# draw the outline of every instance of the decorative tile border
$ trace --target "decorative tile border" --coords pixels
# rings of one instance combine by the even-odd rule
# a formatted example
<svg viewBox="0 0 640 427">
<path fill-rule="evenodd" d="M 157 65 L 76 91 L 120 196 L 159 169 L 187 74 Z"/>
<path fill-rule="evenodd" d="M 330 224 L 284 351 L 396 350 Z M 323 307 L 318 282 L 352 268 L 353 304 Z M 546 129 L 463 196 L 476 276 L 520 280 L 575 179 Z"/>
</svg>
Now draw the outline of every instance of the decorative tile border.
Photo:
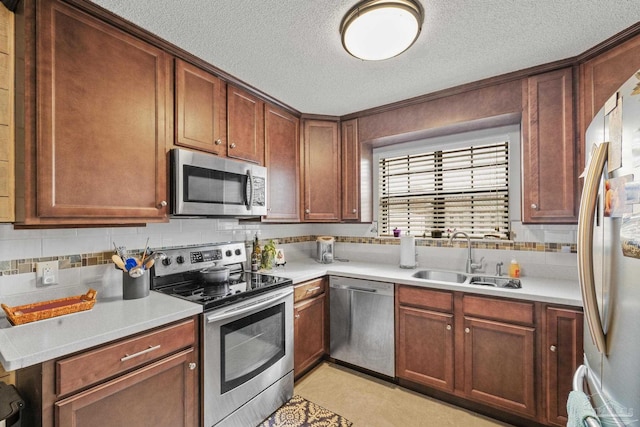
<svg viewBox="0 0 640 427">
<path fill-rule="evenodd" d="M 36 263 L 47 261 L 59 261 L 59 269 L 65 269 L 108 264 L 112 263 L 111 258 L 113 251 L 106 252 L 68 255 L 53 257 L 48 257 L 0 261 L 0 275 L 11 275 L 35 272 Z M 567 252 L 567 246 L 570 253 L 577 253 L 577 244 L 498 241 L 472 241 L 472 248 L 479 249 L 484 249 L 518 251 L 552 252 Z M 371 244 L 382 245 L 399 245 L 401 239 L 390 237 L 364 237 L 336 236 L 335 240 L 339 243 Z M 466 242 L 458 239 L 450 246 L 447 239 L 416 238 L 416 245 L 426 247 L 466 247 Z M 260 240 L 261 246 L 269 240 L 273 240 L 276 244 L 290 244 L 312 242 L 316 241 L 317 235 L 309 235 L 305 236 L 298 236 L 268 239 Z M 132 254 L 140 254 L 142 249 L 128 251 Z M 170 248 L 155 248 L 156 251 Z"/>
</svg>

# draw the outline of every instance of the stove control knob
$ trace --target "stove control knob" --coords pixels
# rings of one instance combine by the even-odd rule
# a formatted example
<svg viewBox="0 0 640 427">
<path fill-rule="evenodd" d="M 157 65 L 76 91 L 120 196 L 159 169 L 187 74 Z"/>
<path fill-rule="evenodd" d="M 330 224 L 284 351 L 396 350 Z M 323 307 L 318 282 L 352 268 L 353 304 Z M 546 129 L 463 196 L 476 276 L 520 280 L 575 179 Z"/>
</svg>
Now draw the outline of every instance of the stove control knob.
<svg viewBox="0 0 640 427">
<path fill-rule="evenodd" d="M 236 249 L 235 251 L 235 255 L 239 256 L 240 254 L 241 256 L 241 251 L 240 249 Z"/>
<path fill-rule="evenodd" d="M 227 250 L 225 253 L 226 256 L 228 257 L 232 256 L 232 252 L 231 250 Z"/>
<path fill-rule="evenodd" d="M 185 260 L 184 261 L 184 257 L 180 255 L 181 256 L 177 256 L 176 260 L 178 264 L 183 264 Z"/>
<path fill-rule="evenodd" d="M 165 257 L 167 258 L 162 259 L 162 263 L 164 266 L 168 266 L 172 263 L 172 259 L 169 257 Z"/>
</svg>

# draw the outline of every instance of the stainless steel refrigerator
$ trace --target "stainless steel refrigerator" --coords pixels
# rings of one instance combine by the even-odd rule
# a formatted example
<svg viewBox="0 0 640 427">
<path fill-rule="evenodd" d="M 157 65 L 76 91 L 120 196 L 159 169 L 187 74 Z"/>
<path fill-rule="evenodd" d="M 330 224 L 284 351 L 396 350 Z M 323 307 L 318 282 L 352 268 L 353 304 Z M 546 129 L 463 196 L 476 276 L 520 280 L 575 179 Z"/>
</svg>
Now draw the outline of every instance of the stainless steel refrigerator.
<svg viewBox="0 0 640 427">
<path fill-rule="evenodd" d="M 588 127 L 585 139 L 586 167 L 584 177 L 578 228 L 578 266 L 585 316 L 584 365 L 575 372 L 573 389 L 583 389 L 589 396 L 603 426 L 640 426 L 640 202 L 639 198 L 640 178 L 640 73 L 631 77 L 607 102 Z"/>
</svg>

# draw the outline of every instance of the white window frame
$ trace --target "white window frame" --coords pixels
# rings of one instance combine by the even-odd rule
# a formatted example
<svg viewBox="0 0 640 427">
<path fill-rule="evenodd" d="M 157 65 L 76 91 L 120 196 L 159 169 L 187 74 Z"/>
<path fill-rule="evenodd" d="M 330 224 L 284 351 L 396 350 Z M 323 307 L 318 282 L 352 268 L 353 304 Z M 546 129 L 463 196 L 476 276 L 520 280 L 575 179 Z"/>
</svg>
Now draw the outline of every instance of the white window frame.
<svg viewBox="0 0 640 427">
<path fill-rule="evenodd" d="M 373 148 L 373 186 L 373 220 L 378 224 L 380 203 L 379 188 L 379 163 L 381 157 L 388 157 L 417 154 L 429 151 L 447 150 L 468 147 L 476 145 L 502 142 L 507 141 L 509 145 L 509 218 L 511 222 L 520 221 L 521 215 L 521 133 L 519 124 L 500 127 L 424 139 L 381 147 Z"/>
</svg>

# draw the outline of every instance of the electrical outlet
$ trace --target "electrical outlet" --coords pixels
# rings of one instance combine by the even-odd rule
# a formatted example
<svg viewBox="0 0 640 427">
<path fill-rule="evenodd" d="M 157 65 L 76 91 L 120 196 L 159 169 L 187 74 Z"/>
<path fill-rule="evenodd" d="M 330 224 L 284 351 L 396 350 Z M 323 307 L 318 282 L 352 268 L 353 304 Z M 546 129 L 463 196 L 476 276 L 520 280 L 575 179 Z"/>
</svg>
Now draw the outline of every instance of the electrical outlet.
<svg viewBox="0 0 640 427">
<path fill-rule="evenodd" d="M 58 261 L 48 261 L 46 262 L 42 262 L 36 263 L 36 278 L 37 286 L 46 286 L 56 284 L 58 283 Z"/>
</svg>

